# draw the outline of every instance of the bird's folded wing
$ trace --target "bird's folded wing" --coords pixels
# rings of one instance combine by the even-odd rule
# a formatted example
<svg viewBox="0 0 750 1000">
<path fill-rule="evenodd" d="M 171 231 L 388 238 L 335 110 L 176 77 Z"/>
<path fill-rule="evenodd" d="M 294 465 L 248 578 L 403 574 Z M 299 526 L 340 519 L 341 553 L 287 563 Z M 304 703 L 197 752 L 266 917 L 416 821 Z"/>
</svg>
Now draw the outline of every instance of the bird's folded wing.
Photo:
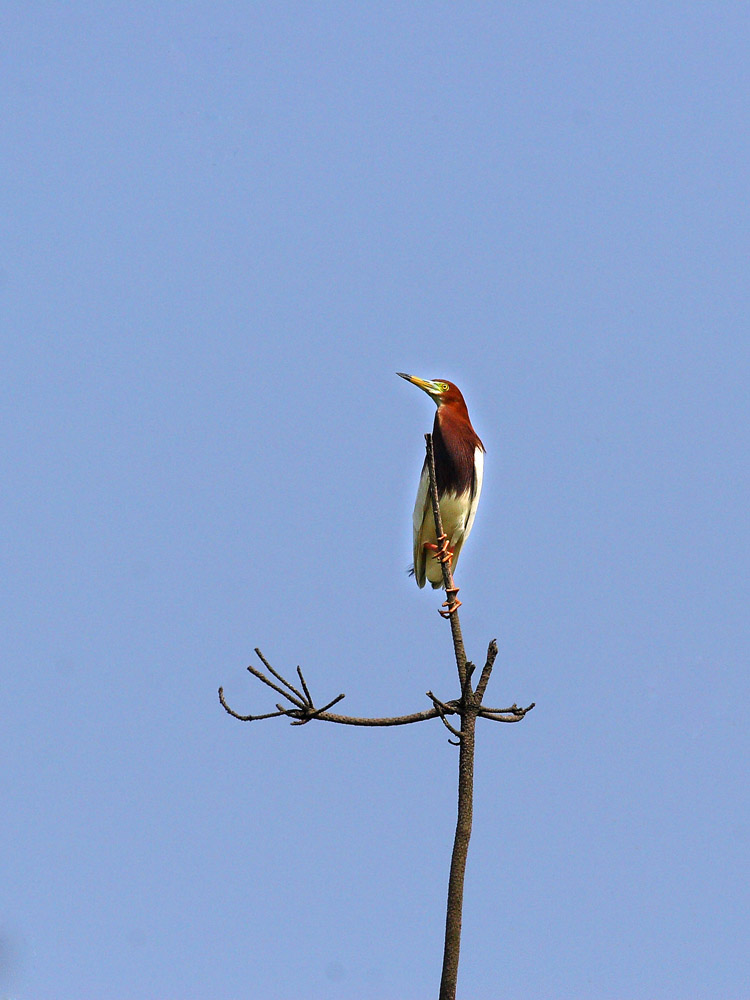
<svg viewBox="0 0 750 1000">
<path fill-rule="evenodd" d="M 426 460 L 421 475 L 413 515 L 413 545 L 414 571 L 417 584 L 421 588 L 425 586 L 426 564 L 426 551 L 423 544 L 423 527 L 427 510 L 431 505 L 429 497 L 429 473 Z"/>
<path fill-rule="evenodd" d="M 474 473 L 470 506 L 464 531 L 464 540 L 468 537 L 473 525 L 478 505 L 482 487 L 484 458 L 484 450 L 480 447 L 476 447 L 474 459 Z"/>
</svg>

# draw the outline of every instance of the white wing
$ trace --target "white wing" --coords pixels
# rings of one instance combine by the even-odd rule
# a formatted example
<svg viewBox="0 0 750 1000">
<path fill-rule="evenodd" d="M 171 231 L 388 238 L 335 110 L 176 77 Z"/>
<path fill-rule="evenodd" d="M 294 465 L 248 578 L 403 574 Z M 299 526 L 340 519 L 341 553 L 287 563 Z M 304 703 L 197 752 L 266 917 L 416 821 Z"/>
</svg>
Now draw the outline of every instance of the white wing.
<svg viewBox="0 0 750 1000">
<path fill-rule="evenodd" d="M 425 586 L 425 576 L 426 553 L 423 543 L 423 527 L 427 511 L 431 505 L 429 501 L 429 474 L 426 461 L 421 474 L 413 515 L 413 549 L 414 571 L 417 584 L 421 588 Z"/>
<path fill-rule="evenodd" d="M 464 531 L 463 542 L 468 537 L 472 528 L 476 514 L 482 487 L 484 458 L 484 450 L 478 446 L 475 450 L 474 463 L 474 492 L 472 497 Z"/>
<path fill-rule="evenodd" d="M 474 457 L 474 475 L 471 493 L 463 494 L 459 501 L 463 501 L 464 505 L 468 503 L 465 519 L 457 519 L 454 541 L 452 568 L 455 570 L 462 547 L 469 535 L 475 518 L 481 492 L 483 475 L 484 453 L 482 449 L 477 446 Z M 433 582 L 434 587 L 440 585 Z"/>
</svg>

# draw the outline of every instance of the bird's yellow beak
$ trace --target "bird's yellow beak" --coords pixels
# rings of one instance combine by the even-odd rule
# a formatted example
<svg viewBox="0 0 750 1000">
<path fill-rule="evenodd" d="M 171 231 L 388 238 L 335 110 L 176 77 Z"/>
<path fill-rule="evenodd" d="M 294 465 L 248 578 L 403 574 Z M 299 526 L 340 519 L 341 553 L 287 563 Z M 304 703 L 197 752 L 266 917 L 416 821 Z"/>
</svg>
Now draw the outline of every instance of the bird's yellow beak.
<svg viewBox="0 0 750 1000">
<path fill-rule="evenodd" d="M 441 396 L 444 390 L 443 387 L 434 381 L 424 380 L 415 376 L 403 373 L 396 373 L 401 377 L 414 384 L 430 395 L 433 396 Z"/>
</svg>

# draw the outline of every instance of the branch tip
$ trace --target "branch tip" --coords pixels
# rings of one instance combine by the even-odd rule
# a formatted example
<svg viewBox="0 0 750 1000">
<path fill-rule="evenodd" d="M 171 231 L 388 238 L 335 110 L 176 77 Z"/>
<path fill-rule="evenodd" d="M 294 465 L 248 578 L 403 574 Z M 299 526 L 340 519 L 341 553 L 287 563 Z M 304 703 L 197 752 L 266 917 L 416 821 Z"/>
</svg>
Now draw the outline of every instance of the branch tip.
<svg viewBox="0 0 750 1000">
<path fill-rule="evenodd" d="M 312 698 L 299 665 L 296 666 L 297 673 L 306 696 L 308 701 L 312 704 Z"/>
</svg>

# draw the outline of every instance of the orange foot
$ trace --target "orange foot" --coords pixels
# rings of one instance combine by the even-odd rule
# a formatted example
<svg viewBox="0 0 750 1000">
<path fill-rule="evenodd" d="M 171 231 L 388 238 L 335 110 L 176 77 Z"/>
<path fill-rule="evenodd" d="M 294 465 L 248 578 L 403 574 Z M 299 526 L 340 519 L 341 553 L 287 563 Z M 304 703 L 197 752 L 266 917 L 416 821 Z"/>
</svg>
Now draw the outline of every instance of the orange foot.
<svg viewBox="0 0 750 1000">
<path fill-rule="evenodd" d="M 460 607 L 462 602 L 456 598 L 459 588 L 452 588 L 446 591 L 447 600 L 443 603 L 442 608 L 446 608 L 447 610 L 438 609 L 439 613 L 442 617 L 447 618 Z"/>
<path fill-rule="evenodd" d="M 434 551 L 436 560 L 442 563 L 452 564 L 453 554 L 453 550 L 448 547 L 448 537 L 444 534 L 436 539 L 440 544 L 425 542 L 424 547 Z"/>
</svg>

